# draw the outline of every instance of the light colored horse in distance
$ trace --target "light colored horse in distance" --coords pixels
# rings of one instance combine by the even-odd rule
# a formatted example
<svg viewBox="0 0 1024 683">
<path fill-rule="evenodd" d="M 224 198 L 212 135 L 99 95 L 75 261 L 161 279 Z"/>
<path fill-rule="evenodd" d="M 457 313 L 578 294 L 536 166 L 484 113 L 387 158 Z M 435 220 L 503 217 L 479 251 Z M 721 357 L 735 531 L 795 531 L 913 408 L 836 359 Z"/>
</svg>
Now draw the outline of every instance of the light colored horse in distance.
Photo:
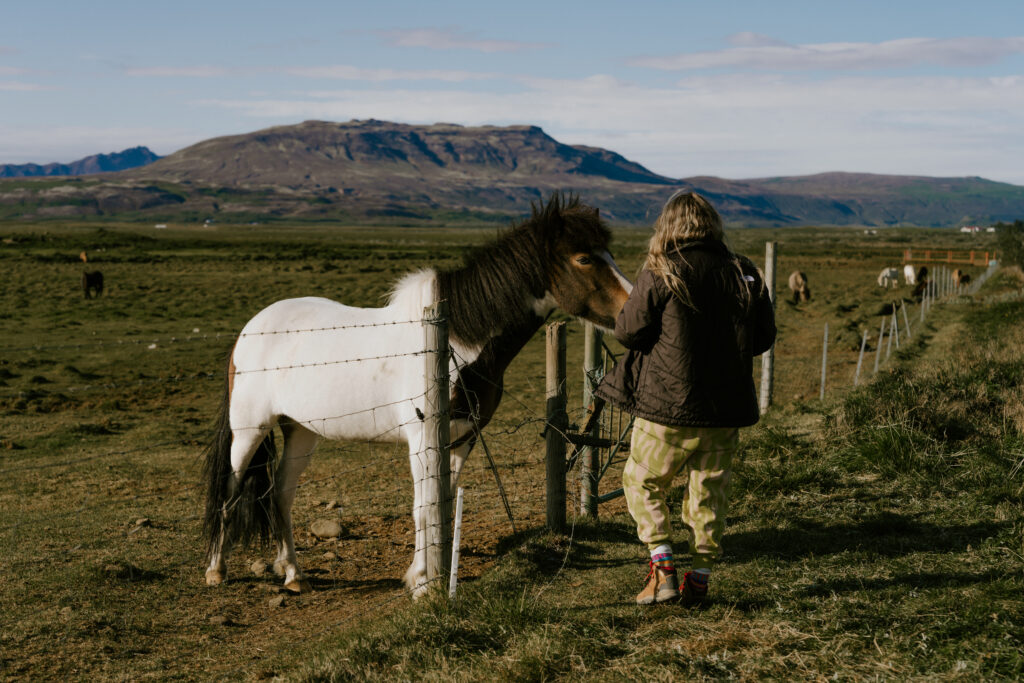
<svg viewBox="0 0 1024 683">
<path fill-rule="evenodd" d="M 245 325 L 231 353 L 221 413 L 214 440 L 206 452 L 207 503 L 204 527 L 208 551 L 207 585 L 218 585 L 226 579 L 228 550 L 237 542 L 273 541 L 278 549 L 274 568 L 292 593 L 311 589 L 296 559 L 291 513 L 298 480 L 320 438 L 407 443 L 414 487 L 415 552 L 404 582 L 416 597 L 427 589 L 425 522 L 428 506 L 437 503 L 433 487 L 425 486 L 424 421 L 425 399 L 423 313 L 437 299 L 448 301 L 451 356 L 451 485 L 454 492 L 461 468 L 479 433 L 499 407 L 504 370 L 556 307 L 610 329 L 632 287 L 608 252 L 611 235 L 595 209 L 555 194 L 545 205 L 534 205 L 531 217 L 501 234 L 496 240 L 469 253 L 462 266 L 451 270 L 426 269 L 407 275 L 396 284 L 384 308 L 358 308 L 321 298 L 286 299 L 268 306 Z M 279 458 L 272 439 L 275 424 L 283 434 L 283 455 Z"/>
<path fill-rule="evenodd" d="M 877 280 L 878 286 L 889 288 L 890 287 L 898 287 L 899 283 L 899 270 L 894 267 L 887 267 L 880 272 Z"/>
<path fill-rule="evenodd" d="M 806 302 L 810 300 L 811 294 L 807 277 L 803 272 L 795 271 L 790 274 L 788 281 L 788 287 L 793 293 L 793 303 L 796 304 L 802 301 Z"/>
</svg>

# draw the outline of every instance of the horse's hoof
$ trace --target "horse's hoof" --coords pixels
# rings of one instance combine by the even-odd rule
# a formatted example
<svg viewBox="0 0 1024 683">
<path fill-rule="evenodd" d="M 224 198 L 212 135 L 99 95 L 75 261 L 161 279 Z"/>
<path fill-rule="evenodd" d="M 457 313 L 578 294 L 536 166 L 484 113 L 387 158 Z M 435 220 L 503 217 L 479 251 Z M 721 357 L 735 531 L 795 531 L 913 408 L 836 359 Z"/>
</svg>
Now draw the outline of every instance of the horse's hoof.
<svg viewBox="0 0 1024 683">
<path fill-rule="evenodd" d="M 217 570 L 206 570 L 205 576 L 207 586 L 217 586 L 224 582 L 225 577 L 223 573 Z"/>
<path fill-rule="evenodd" d="M 312 588 L 308 580 L 304 579 L 299 580 L 293 580 L 284 584 L 284 588 L 290 592 L 297 594 L 299 594 L 311 592 Z"/>
</svg>

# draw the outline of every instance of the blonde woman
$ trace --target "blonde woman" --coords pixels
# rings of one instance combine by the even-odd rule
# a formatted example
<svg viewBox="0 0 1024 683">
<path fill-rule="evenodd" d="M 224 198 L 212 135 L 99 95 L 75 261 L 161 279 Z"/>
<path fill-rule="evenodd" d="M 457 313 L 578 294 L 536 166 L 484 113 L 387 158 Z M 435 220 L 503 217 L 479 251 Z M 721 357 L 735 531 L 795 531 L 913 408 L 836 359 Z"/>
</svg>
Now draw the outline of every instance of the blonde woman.
<svg viewBox="0 0 1024 683">
<path fill-rule="evenodd" d="M 727 508 L 732 460 L 738 446 L 738 428 L 754 424 L 760 419 L 752 376 L 752 358 L 770 348 L 775 338 L 774 309 L 759 270 L 747 259 L 732 252 L 725 243 L 722 222 L 714 207 L 700 194 L 680 190 L 669 199 L 656 222 L 645 262 L 634 288 L 615 324 L 615 336 L 629 351 L 597 388 L 597 395 L 636 416 L 632 433 L 631 450 L 623 475 L 624 494 L 640 538 L 651 552 L 648 577 L 636 603 L 651 604 L 680 599 L 687 605 L 697 605 L 706 598 L 709 574 L 720 552 Z M 666 494 L 677 474 L 685 488 L 681 516 L 688 537 L 691 565 L 679 585 Z"/>
</svg>

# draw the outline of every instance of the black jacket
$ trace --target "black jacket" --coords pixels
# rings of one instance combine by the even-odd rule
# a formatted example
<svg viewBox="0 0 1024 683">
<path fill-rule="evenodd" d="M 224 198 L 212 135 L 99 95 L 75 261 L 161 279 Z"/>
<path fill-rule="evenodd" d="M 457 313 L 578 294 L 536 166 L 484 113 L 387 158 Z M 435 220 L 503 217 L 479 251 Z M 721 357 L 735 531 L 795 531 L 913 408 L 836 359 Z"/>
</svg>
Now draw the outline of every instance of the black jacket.
<svg viewBox="0 0 1024 683">
<path fill-rule="evenodd" d="M 720 241 L 687 241 L 672 258 L 676 272 L 686 284 L 693 306 L 689 307 L 670 291 L 662 279 L 645 270 L 641 273 L 631 294 L 616 320 L 615 337 L 629 350 L 600 384 L 595 394 L 637 416 L 663 425 L 700 427 L 744 427 L 758 422 L 759 410 L 754 388 L 752 358 L 768 350 L 775 341 L 774 308 L 757 267 L 746 258 L 731 253 Z"/>
</svg>

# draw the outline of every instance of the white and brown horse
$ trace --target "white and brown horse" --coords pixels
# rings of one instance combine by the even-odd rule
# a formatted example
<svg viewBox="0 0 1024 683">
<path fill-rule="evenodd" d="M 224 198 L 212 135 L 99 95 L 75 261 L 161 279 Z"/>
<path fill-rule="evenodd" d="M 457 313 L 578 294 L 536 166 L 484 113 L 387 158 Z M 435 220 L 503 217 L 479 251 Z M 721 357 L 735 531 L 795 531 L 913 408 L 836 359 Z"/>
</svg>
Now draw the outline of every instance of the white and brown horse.
<svg viewBox="0 0 1024 683">
<path fill-rule="evenodd" d="M 277 547 L 276 570 L 290 591 L 301 592 L 310 587 L 295 557 L 291 512 L 298 479 L 320 439 L 407 442 L 415 494 L 416 552 L 404 580 L 416 596 L 427 588 L 425 511 L 434 501 L 429 487 L 421 485 L 425 470 L 422 420 L 426 389 L 423 370 L 423 310 L 437 298 L 448 302 L 451 350 L 451 482 L 454 491 L 460 470 L 477 437 L 497 409 L 507 366 L 555 308 L 610 328 L 632 288 L 609 254 L 610 233 L 593 207 L 555 195 L 546 205 L 533 207 L 532 217 L 502 233 L 497 240 L 469 252 L 462 266 L 451 270 L 426 269 L 407 275 L 396 284 L 386 307 L 356 308 L 319 297 L 282 300 L 264 309 L 245 325 L 232 350 L 220 423 L 206 455 L 205 476 L 208 490 L 204 528 L 208 541 L 207 584 L 218 585 L 226 578 L 226 558 L 232 543 L 258 540 L 273 541 Z M 278 458 L 271 434 L 278 425 L 283 436 L 283 454 Z"/>
</svg>

